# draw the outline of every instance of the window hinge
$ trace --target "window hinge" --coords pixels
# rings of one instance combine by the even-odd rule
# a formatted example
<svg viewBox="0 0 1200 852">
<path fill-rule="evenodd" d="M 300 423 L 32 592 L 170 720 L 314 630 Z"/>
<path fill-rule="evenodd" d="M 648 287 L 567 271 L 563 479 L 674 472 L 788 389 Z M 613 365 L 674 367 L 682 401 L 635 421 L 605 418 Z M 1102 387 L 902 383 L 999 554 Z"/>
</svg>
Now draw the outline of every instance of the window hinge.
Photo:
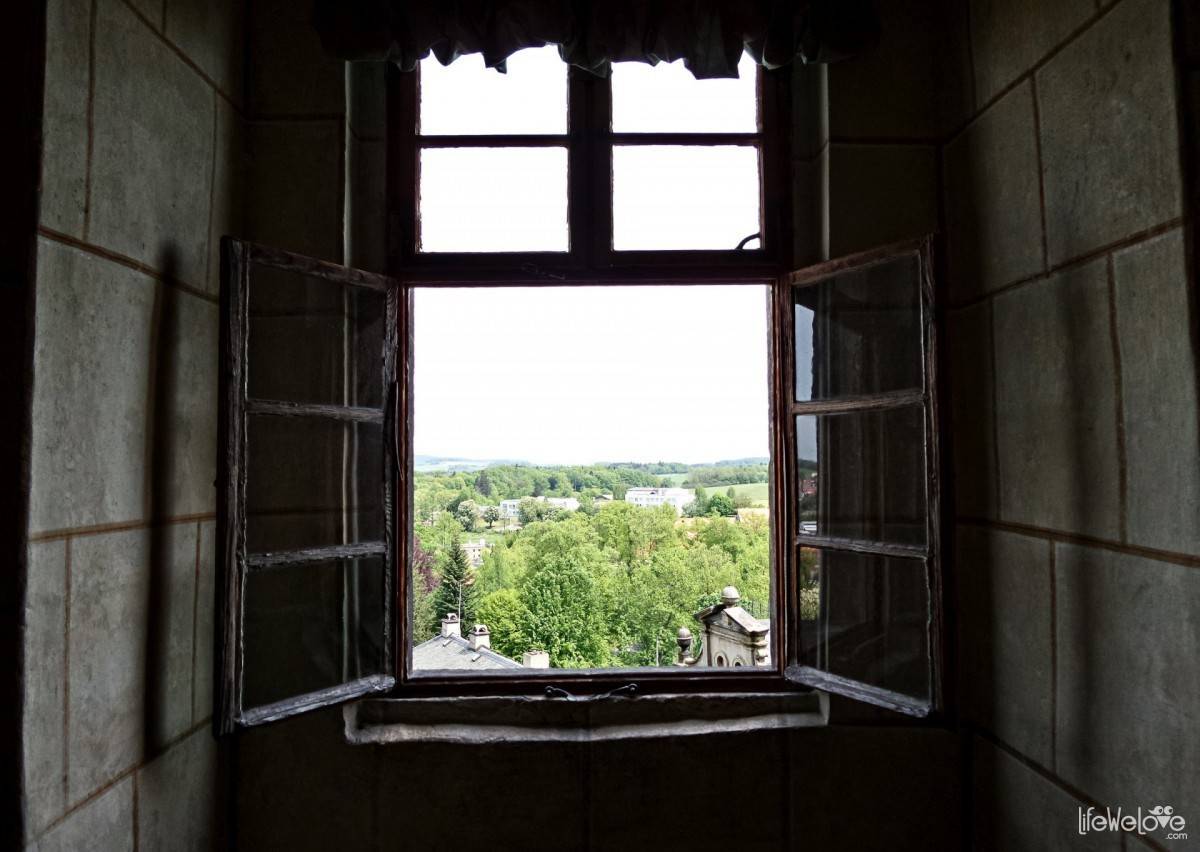
<svg viewBox="0 0 1200 852">
<path fill-rule="evenodd" d="M 574 695 L 567 690 L 556 686 L 547 686 L 544 691 L 547 698 L 553 698 L 564 699 L 568 701 L 597 701 L 615 698 L 631 698 L 636 696 L 638 688 L 636 683 L 630 683 L 598 695 Z"/>
</svg>

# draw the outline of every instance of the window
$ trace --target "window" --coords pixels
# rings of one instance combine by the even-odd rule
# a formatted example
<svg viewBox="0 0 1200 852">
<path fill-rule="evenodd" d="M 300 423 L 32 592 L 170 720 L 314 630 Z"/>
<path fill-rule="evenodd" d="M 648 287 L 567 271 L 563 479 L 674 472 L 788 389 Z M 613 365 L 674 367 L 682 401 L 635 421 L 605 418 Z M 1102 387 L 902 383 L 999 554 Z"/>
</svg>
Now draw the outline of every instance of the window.
<svg viewBox="0 0 1200 852">
<path fill-rule="evenodd" d="M 919 716 L 937 707 L 939 552 L 935 350 L 929 244 L 915 242 L 789 274 L 785 132 L 788 120 L 786 77 L 752 68 L 711 97 L 688 97 L 695 84 L 669 66 L 615 68 L 610 81 L 554 64 L 551 50 L 519 53 L 510 63 L 511 78 L 466 91 L 454 84 L 456 75 L 497 75 L 463 63 L 392 75 L 390 121 L 391 276 L 376 276 L 237 241 L 224 242 L 222 307 L 221 656 L 215 724 L 222 732 L 372 693 L 406 696 L 504 694 L 551 688 L 572 693 L 603 693 L 635 683 L 649 691 L 776 690 L 815 686 Z M 574 671 L 552 666 L 538 649 L 486 673 L 424 672 L 414 662 L 415 393 L 419 293 L 495 294 L 509 287 L 550 300 L 555 290 L 590 288 L 613 297 L 630 284 L 676 288 L 717 285 L 766 290 L 770 463 L 763 499 L 770 505 L 771 603 L 766 613 L 745 612 L 740 628 L 754 639 L 752 662 L 684 644 L 681 667 Z M 569 488 L 497 503 L 498 524 L 517 527 L 530 507 L 562 512 Z M 491 634 L 447 617 L 447 628 L 479 658 L 492 654 Z M 737 591 L 727 588 L 704 617 L 731 619 Z M 630 504 L 672 504 L 672 494 L 635 494 Z M 454 389 L 461 410 L 476 407 L 466 387 Z M 467 561 L 486 557 L 487 537 Z"/>
</svg>

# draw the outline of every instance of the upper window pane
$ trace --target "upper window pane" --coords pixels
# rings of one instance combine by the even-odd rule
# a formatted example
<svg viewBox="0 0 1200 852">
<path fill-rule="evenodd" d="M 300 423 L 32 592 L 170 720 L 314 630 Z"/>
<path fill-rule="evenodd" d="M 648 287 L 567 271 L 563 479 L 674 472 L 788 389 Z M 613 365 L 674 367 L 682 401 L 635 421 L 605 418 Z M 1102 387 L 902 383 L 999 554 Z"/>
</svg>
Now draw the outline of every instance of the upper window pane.
<svg viewBox="0 0 1200 852">
<path fill-rule="evenodd" d="M 757 132 L 756 64 L 748 54 L 742 54 L 738 79 L 714 79 L 696 80 L 681 60 L 652 66 L 638 62 L 614 63 L 612 71 L 612 129 L 616 132 Z"/>
<path fill-rule="evenodd" d="M 442 148 L 422 150 L 420 160 L 420 251 L 425 252 L 481 252 L 564 251 L 568 250 L 567 195 L 567 149 L 561 147 L 515 148 Z"/>
<path fill-rule="evenodd" d="M 697 249 L 732 250 L 745 238 L 760 231 L 760 203 L 758 149 L 750 146 L 650 146 L 617 146 L 613 152 L 613 248 L 619 250 Z"/>
<path fill-rule="evenodd" d="M 486 68 L 481 53 L 462 56 L 446 67 L 431 56 L 420 62 L 420 134 L 428 135 L 565 134 L 567 130 L 567 66 L 559 57 L 556 45 L 519 51 L 508 58 L 506 74 Z"/>
</svg>

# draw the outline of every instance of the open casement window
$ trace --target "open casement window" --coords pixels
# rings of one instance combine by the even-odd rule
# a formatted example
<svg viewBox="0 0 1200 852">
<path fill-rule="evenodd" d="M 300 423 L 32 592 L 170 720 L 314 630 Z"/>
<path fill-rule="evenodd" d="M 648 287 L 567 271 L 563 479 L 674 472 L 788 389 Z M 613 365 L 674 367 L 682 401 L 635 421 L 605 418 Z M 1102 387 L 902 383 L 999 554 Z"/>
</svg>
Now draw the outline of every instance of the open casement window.
<svg viewBox="0 0 1200 852">
<path fill-rule="evenodd" d="M 400 289 L 392 280 L 226 237 L 222 244 L 222 394 L 218 536 L 220 541 L 215 727 L 219 734 L 391 688 L 394 684 L 395 469 L 396 335 Z"/>
<path fill-rule="evenodd" d="M 929 241 L 921 241 L 830 262 L 786 276 L 777 291 L 776 321 L 785 331 L 782 348 L 786 377 L 781 386 L 784 440 L 777 447 L 786 470 L 786 505 L 776 520 L 790 528 L 793 632 L 789 633 L 787 679 L 916 716 L 926 715 L 939 704 L 939 499 L 933 287 Z"/>
</svg>

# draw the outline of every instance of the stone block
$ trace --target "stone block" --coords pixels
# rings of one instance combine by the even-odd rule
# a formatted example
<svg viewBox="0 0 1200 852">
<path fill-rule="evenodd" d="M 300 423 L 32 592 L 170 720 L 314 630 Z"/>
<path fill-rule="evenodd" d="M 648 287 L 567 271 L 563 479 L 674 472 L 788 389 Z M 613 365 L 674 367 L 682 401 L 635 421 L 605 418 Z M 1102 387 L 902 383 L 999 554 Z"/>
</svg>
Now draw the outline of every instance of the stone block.
<svg viewBox="0 0 1200 852">
<path fill-rule="evenodd" d="M 216 480 L 219 311 L 217 305 L 177 289 L 160 285 L 154 349 L 153 391 L 148 423 L 151 432 L 148 515 L 159 518 L 214 512 L 216 504 Z"/>
<path fill-rule="evenodd" d="M 591 847 L 598 850 L 644 848 L 734 848 L 745 851 L 785 849 L 786 834 L 785 777 L 782 757 L 787 751 L 785 731 L 764 731 L 751 734 L 728 734 L 666 740 L 624 741 L 591 744 L 588 771 L 588 822 Z M 720 772 L 713 766 L 725 754 L 735 763 Z M 750 778 L 735 770 L 735 764 L 755 768 Z"/>
<path fill-rule="evenodd" d="M 412 849 L 435 848 L 453 836 L 452 847 L 468 849 L 459 832 L 479 823 L 456 811 L 451 829 L 444 824 L 435 844 L 421 842 L 439 818 L 440 788 L 421 783 L 400 791 L 388 786 L 378 775 L 379 761 L 385 756 L 415 776 L 438 771 L 405 748 L 381 752 L 377 749 L 345 744 L 341 710 L 335 709 L 316 712 L 245 732 L 234 744 L 236 777 L 235 830 L 239 848 L 324 852 L 335 849 L 371 849 L 380 825 L 395 825 L 395 837 L 406 837 Z M 479 764 L 459 763 L 455 783 L 465 784 Z"/>
<path fill-rule="evenodd" d="M 63 783 L 63 747 L 66 615 L 65 597 L 67 541 L 51 541 L 30 544 L 25 606 L 23 746 L 26 828 L 27 837 L 38 834 L 65 811 Z"/>
<path fill-rule="evenodd" d="M 197 592 L 194 656 L 193 713 L 193 725 L 212 716 L 213 709 L 213 663 L 215 633 L 216 591 L 216 533 L 215 522 L 209 521 L 200 524 L 200 556 L 196 580 Z"/>
<path fill-rule="evenodd" d="M 1024 83 L 993 105 L 945 148 L 945 182 L 949 284 L 952 300 L 959 301 L 974 298 L 1043 270 L 1042 225 L 1038 162 L 1031 83 Z"/>
<path fill-rule="evenodd" d="M 829 726 L 792 730 L 788 747 L 791 845 L 778 844 L 770 848 L 877 850 L 922 849 L 937 852 L 959 849 L 962 792 L 959 774 L 959 741 L 954 734 L 944 730 L 894 727 Z M 715 806 L 713 813 L 729 813 Z"/>
<path fill-rule="evenodd" d="M 353 133 L 363 139 L 373 141 L 384 141 L 386 134 L 387 93 L 386 77 L 388 62 L 352 62 L 345 65 L 349 85 L 348 122 Z"/>
<path fill-rule="evenodd" d="M 44 226 L 78 238 L 83 236 L 86 184 L 88 70 L 88 64 L 80 59 L 87 56 L 90 36 L 90 4 L 85 0 L 53 0 L 47 4 L 47 31 L 43 125 L 43 153 L 40 223 Z"/>
<path fill-rule="evenodd" d="M 248 169 L 246 122 L 224 101 L 219 99 L 217 107 L 217 130 L 212 203 L 212 220 L 206 288 L 213 295 L 219 294 L 221 269 L 220 262 L 220 240 L 225 235 L 244 237 L 244 200 L 246 196 Z"/>
<path fill-rule="evenodd" d="M 243 31 L 246 3 L 232 0 L 165 0 L 165 35 L 214 82 L 221 91 L 240 105 L 243 101 L 244 36 Z"/>
<path fill-rule="evenodd" d="M 1171 4 L 1160 0 L 1129 0 L 1118 5 L 1046 64 L 1037 74 L 1049 261 L 1051 267 L 1181 215 L 1183 207 L 1171 31 Z"/>
<path fill-rule="evenodd" d="M 983 105 L 1040 61 L 1088 19 L 1096 11 L 1092 0 L 1059 0 L 1053 3 L 1045 3 L 1038 0 L 970 0 L 971 40 L 975 62 L 977 104 Z"/>
<path fill-rule="evenodd" d="M 151 370 L 150 343 L 156 284 L 152 279 L 95 256 L 43 239 L 39 241 L 39 272 L 33 408 L 31 530 L 40 531 L 142 519 L 146 506 L 147 415 Z"/>
<path fill-rule="evenodd" d="M 1122 848 L 1119 833 L 1091 833 L 1081 836 L 1078 831 L 1078 808 L 1085 805 L 1027 765 L 980 737 L 975 737 L 973 744 L 972 781 L 973 787 L 972 848 L 981 852 L 1009 852 L 1013 850 L 1044 850 L 1048 852 L 1094 850 L 1098 852 L 1119 852 Z"/>
<path fill-rule="evenodd" d="M 858 145 L 830 144 L 828 151 L 829 256 L 833 257 L 912 237 L 919 237 L 936 230 L 938 220 L 936 147 L 920 145 Z"/>
<path fill-rule="evenodd" d="M 341 161 L 344 142 L 340 121 L 279 122 L 251 123 L 249 129 L 253 191 L 247 199 L 245 227 L 251 239 L 332 262 L 342 260 L 343 226 Z"/>
<path fill-rule="evenodd" d="M 584 744 L 548 744 L 455 745 L 423 744 L 400 751 L 388 745 L 380 749 L 380 837 L 404 833 L 414 848 L 438 848 L 450 836 L 465 847 L 532 850 L 585 849 L 587 817 Z M 391 803 L 419 799 L 421 790 L 437 790 L 423 810 L 424 818 L 414 826 L 411 813 Z M 618 848 L 599 840 L 599 832 L 593 832 L 595 849 Z M 464 821 L 462 815 L 475 809 L 478 818 Z M 516 796 L 505 796 L 505 790 L 521 792 Z"/>
<path fill-rule="evenodd" d="M 192 607 L 194 603 L 195 526 L 190 524 L 82 537 L 72 542 L 72 583 L 70 613 L 70 701 L 68 799 L 73 804 L 139 762 L 143 755 L 183 732 L 191 723 Z"/>
<path fill-rule="evenodd" d="M 208 257 L 208 227 L 212 175 L 215 96 L 212 89 L 119 0 L 98 0 L 94 101 L 90 241 L 134 259 L 196 287 L 204 286 Z"/>
<path fill-rule="evenodd" d="M 382 273 L 386 272 L 387 258 L 386 156 L 386 143 L 352 138 L 349 144 L 348 168 L 351 174 L 351 192 L 349 242 L 347 246 L 347 264 L 357 268 Z"/>
<path fill-rule="evenodd" d="M 1195 569 L 1098 549 L 1060 543 L 1056 550 L 1057 650 L 1057 772 L 1063 779 L 1107 805 L 1131 807 L 1171 804 L 1191 822 L 1200 808 L 1200 741 L 1195 734 L 1200 727 L 1200 679 L 1195 676 L 1200 653 L 1200 573 Z"/>
<path fill-rule="evenodd" d="M 998 444 L 1001 477 L 1001 520 L 1112 539 L 1119 537 L 1119 463 L 1114 366 L 1109 316 L 1107 274 L 1104 258 L 999 295 L 994 301 Z"/>
<path fill-rule="evenodd" d="M 306 116 L 344 114 L 346 107 L 344 63 L 326 54 L 311 21 L 311 6 L 280 0 L 262 0 L 248 5 L 247 30 L 249 43 L 254 46 L 254 58 L 247 68 L 247 88 L 250 114 L 255 117 Z"/>
<path fill-rule="evenodd" d="M 1187 554 L 1200 554 L 1200 423 L 1195 356 L 1192 344 L 1189 306 L 1186 244 L 1182 230 L 1176 230 L 1114 255 L 1117 323 L 1120 348 L 1128 495 L 1127 502 L 1128 539 L 1134 544 Z"/>
<path fill-rule="evenodd" d="M 942 360 L 950 369 L 950 404 L 952 431 L 954 499 L 958 516 L 996 519 L 998 506 L 999 473 L 996 468 L 992 322 L 991 305 L 979 304 L 968 308 L 947 312 L 945 342 L 948 357 Z"/>
<path fill-rule="evenodd" d="M 139 800 L 137 833 L 139 849 L 202 852 L 215 848 L 213 835 L 217 820 L 217 744 L 209 730 L 200 728 L 137 771 Z"/>
<path fill-rule="evenodd" d="M 77 852 L 81 850 L 103 850 L 109 852 L 134 849 L 134 785 L 132 777 L 126 777 L 96 798 L 82 806 L 38 840 L 36 847 L 37 852 Z"/>
<path fill-rule="evenodd" d="M 956 580 L 959 594 L 960 674 L 963 714 L 975 724 L 994 733 L 1002 741 L 1045 767 L 1053 765 L 1052 728 L 1053 671 L 1050 542 L 976 527 L 960 526 L 957 535 Z"/>
</svg>

